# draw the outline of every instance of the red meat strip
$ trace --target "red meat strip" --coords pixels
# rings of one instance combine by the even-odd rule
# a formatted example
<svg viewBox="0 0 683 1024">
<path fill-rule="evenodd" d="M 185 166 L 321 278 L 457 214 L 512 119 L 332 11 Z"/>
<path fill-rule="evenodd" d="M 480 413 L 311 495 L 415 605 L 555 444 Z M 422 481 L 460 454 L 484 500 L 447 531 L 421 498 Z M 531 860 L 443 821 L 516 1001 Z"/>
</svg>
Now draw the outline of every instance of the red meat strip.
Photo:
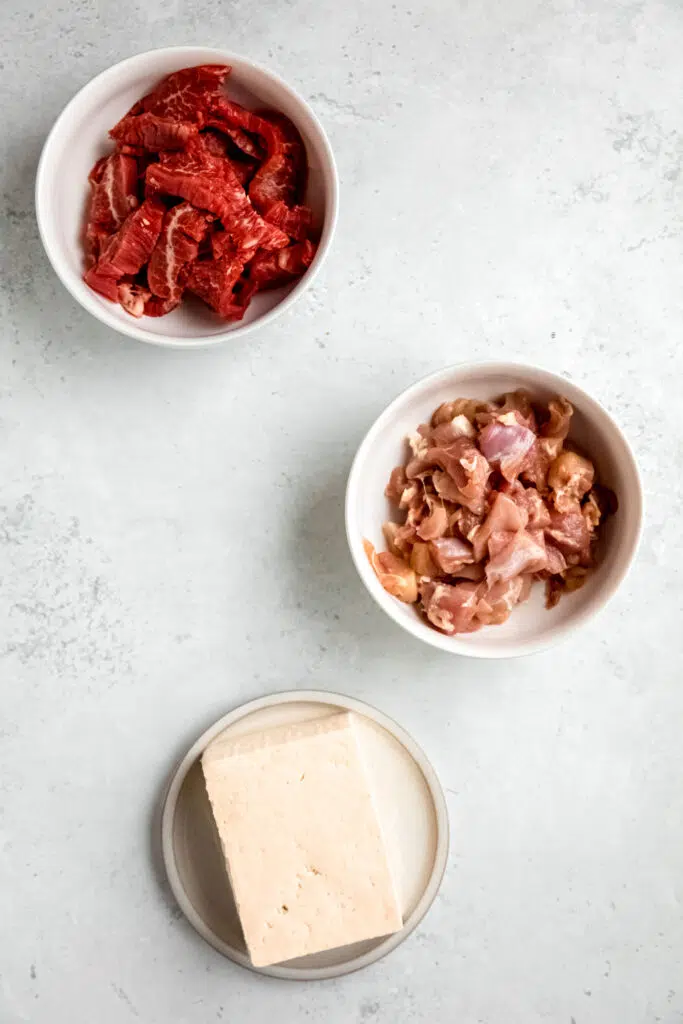
<svg viewBox="0 0 683 1024">
<path fill-rule="evenodd" d="M 198 261 L 191 266 L 187 281 L 187 287 L 202 299 L 222 317 L 228 319 L 240 319 L 246 308 L 234 297 L 234 287 L 240 276 L 244 265 L 244 256 L 230 254 L 223 258 Z"/>
<path fill-rule="evenodd" d="M 218 127 L 224 125 L 258 134 L 263 141 L 267 154 L 266 159 L 255 175 L 249 187 L 249 195 L 254 205 L 262 214 L 266 214 L 273 204 L 281 200 L 288 206 L 295 203 L 304 187 L 305 149 L 298 131 L 289 119 L 275 111 L 254 113 L 221 96 L 213 101 L 212 108 L 214 118 L 210 123 Z"/>
<path fill-rule="evenodd" d="M 209 115 L 206 120 L 207 126 L 217 132 L 229 139 L 239 151 L 258 164 L 264 159 L 264 151 L 261 145 L 243 128 L 230 124 L 221 117 Z"/>
<path fill-rule="evenodd" d="M 102 250 L 111 236 L 110 232 L 96 223 L 91 222 L 86 225 L 85 237 L 86 243 L 86 259 L 88 267 L 92 267 L 97 261 Z"/>
<path fill-rule="evenodd" d="M 151 113 L 144 113 L 139 115 L 125 117 L 109 133 L 118 143 L 144 150 L 154 151 L 183 149 L 191 139 L 198 135 L 197 126 L 190 121 L 180 121 L 168 118 L 163 118 Z"/>
<path fill-rule="evenodd" d="M 185 201 L 165 213 L 161 232 L 150 257 L 147 274 L 149 287 L 154 295 L 163 299 L 179 298 L 181 290 L 178 284 L 178 278 L 182 268 L 197 258 L 199 244 L 206 234 L 209 224 L 209 217 Z"/>
<path fill-rule="evenodd" d="M 179 303 L 183 292 L 179 290 L 177 296 L 163 299 L 153 295 L 145 302 L 144 313 L 146 316 L 157 317 L 164 316 L 173 310 Z"/>
<path fill-rule="evenodd" d="M 262 139 L 265 146 L 275 146 L 276 130 L 271 123 L 252 111 L 229 99 L 223 95 L 219 94 L 211 97 L 206 123 L 209 127 L 214 127 L 227 133 L 227 129 L 240 129 L 253 135 L 257 135 Z M 261 148 L 258 154 L 252 154 L 263 159 L 263 151 Z"/>
<path fill-rule="evenodd" d="M 276 227 L 265 222 L 254 210 L 229 161 L 210 156 L 201 149 L 199 153 L 189 147 L 187 151 L 179 154 L 177 162 L 170 159 L 150 166 L 146 175 L 146 187 L 148 195 L 156 192 L 183 198 L 198 208 L 208 210 L 219 217 L 239 248 L 245 250 L 261 248 L 270 249 L 284 248 L 289 240 L 286 234 Z"/>
<path fill-rule="evenodd" d="M 240 183 L 245 189 L 258 166 L 254 161 L 248 161 L 240 159 L 236 159 L 230 155 L 229 143 L 220 133 L 209 130 L 201 133 L 198 140 L 204 149 L 210 156 L 229 160 L 231 167 Z"/>
<path fill-rule="evenodd" d="M 271 204 L 263 215 L 265 220 L 277 226 L 292 238 L 302 242 L 309 236 L 311 230 L 313 217 L 312 212 L 307 206 L 298 206 L 288 207 L 283 201 L 278 201 Z"/>
<path fill-rule="evenodd" d="M 261 251 L 256 254 L 249 264 L 249 282 L 255 289 L 264 290 L 281 286 L 302 275 L 310 265 L 316 252 L 316 247 L 310 240 L 292 245 L 277 252 L 267 252 Z"/>
<path fill-rule="evenodd" d="M 138 170 L 135 157 L 115 152 L 109 156 L 98 161 L 90 172 L 89 179 L 93 188 L 88 218 L 89 224 L 109 233 L 117 230 L 131 211 L 138 206 L 137 189 Z"/>
<path fill-rule="evenodd" d="M 254 177 L 249 189 L 250 199 L 264 215 L 274 203 L 281 201 L 288 205 L 294 204 L 302 193 L 305 185 L 304 177 L 305 167 L 305 149 L 300 135 L 293 123 L 284 115 L 275 111 L 259 112 L 261 119 L 266 125 L 264 138 L 267 150 L 267 158 Z"/>
<path fill-rule="evenodd" d="M 118 286 L 116 278 L 110 276 L 106 276 L 99 273 L 96 266 L 91 266 L 84 275 L 84 281 L 89 287 L 113 302 L 118 302 Z"/>
<path fill-rule="evenodd" d="M 235 249 L 229 233 L 224 230 L 218 230 L 211 233 L 210 237 L 211 251 L 214 259 L 220 259 L 230 253 L 234 253 Z"/>
<path fill-rule="evenodd" d="M 203 65 L 183 69 L 170 75 L 162 81 L 156 89 L 141 100 L 133 109 L 137 113 L 142 111 L 178 121 L 188 120 L 200 124 L 204 124 L 208 110 L 213 100 L 219 95 L 220 87 L 232 69 L 226 65 Z"/>
<path fill-rule="evenodd" d="M 125 275 L 135 275 L 148 260 L 153 250 L 160 233 L 166 208 L 158 199 L 152 198 L 145 200 L 139 208 L 130 214 L 119 230 L 106 245 L 95 268 L 98 276 L 119 279 Z"/>
<path fill-rule="evenodd" d="M 211 129 L 203 130 L 199 135 L 199 142 L 210 155 L 220 157 L 227 157 L 230 152 L 230 147 L 227 138 L 219 132 Z"/>
</svg>

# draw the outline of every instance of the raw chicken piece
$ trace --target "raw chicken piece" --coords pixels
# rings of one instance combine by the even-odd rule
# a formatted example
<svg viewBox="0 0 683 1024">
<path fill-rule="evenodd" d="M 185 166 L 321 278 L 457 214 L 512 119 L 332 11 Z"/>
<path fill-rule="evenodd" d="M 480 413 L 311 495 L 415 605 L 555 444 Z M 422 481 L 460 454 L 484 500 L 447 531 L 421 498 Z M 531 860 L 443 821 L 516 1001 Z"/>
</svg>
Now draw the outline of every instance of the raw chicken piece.
<svg viewBox="0 0 683 1024">
<path fill-rule="evenodd" d="M 497 466 L 504 477 L 509 481 L 515 480 L 525 464 L 526 457 L 537 439 L 535 433 L 522 423 L 520 414 L 513 411 L 497 417 L 482 430 L 479 439 L 481 451 L 492 466 Z"/>
<path fill-rule="evenodd" d="M 545 569 L 547 565 L 547 559 L 543 535 L 540 531 L 533 535 L 529 532 L 521 530 L 511 536 L 507 542 L 489 561 L 485 569 L 487 581 L 491 584 L 501 581 L 508 581 L 519 575 L 535 573 Z"/>
<path fill-rule="evenodd" d="M 406 603 L 413 603 L 417 601 L 418 594 L 416 573 L 404 561 L 389 552 L 377 553 L 370 541 L 364 540 L 363 543 L 366 554 L 382 586 L 389 593 Z"/>
<path fill-rule="evenodd" d="M 417 528 L 417 534 L 424 541 L 430 541 L 444 536 L 448 529 L 449 525 L 449 516 L 443 502 L 434 499 L 430 496 L 426 496 L 429 512 Z"/>
<path fill-rule="evenodd" d="M 486 592 L 478 601 L 476 613 L 477 619 L 484 625 L 496 625 L 501 624 L 507 620 L 513 607 L 527 599 L 531 590 L 531 576 L 518 576 L 510 580 L 497 582 L 487 588 Z"/>
<path fill-rule="evenodd" d="M 475 620 L 480 584 L 467 581 L 453 585 L 429 582 L 420 585 L 420 593 L 423 609 L 429 621 L 438 629 L 447 634 L 476 631 L 482 624 Z"/>
<path fill-rule="evenodd" d="M 487 553 L 489 537 L 495 532 L 504 531 L 516 532 L 523 529 L 527 524 L 527 514 L 507 495 L 497 492 L 488 515 L 484 522 L 474 535 L 473 541 L 475 561 L 480 561 Z"/>
<path fill-rule="evenodd" d="M 464 565 L 474 563 L 474 558 L 472 546 L 459 538 L 440 538 L 432 541 L 429 546 L 432 557 L 440 569 L 448 575 L 455 575 Z"/>
<path fill-rule="evenodd" d="M 571 511 L 576 502 L 582 498 L 591 488 L 594 482 L 595 472 L 593 464 L 587 459 L 572 451 L 562 451 L 549 467 L 547 482 L 553 493 L 552 498 L 556 509 L 561 512 Z"/>
</svg>

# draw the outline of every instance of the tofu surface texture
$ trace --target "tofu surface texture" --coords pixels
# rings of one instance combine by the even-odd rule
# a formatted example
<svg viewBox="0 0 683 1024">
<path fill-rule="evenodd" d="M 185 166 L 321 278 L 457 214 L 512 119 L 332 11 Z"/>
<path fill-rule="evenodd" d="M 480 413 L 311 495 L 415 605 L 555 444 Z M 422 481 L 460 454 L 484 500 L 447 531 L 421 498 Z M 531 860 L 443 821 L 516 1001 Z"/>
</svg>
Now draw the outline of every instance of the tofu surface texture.
<svg viewBox="0 0 683 1024">
<path fill-rule="evenodd" d="M 265 966 L 363 940 L 390 934 L 402 928 L 401 912 L 352 714 L 345 712 L 233 738 L 218 736 L 202 755 L 203 772 L 249 954 L 254 966 Z"/>
</svg>

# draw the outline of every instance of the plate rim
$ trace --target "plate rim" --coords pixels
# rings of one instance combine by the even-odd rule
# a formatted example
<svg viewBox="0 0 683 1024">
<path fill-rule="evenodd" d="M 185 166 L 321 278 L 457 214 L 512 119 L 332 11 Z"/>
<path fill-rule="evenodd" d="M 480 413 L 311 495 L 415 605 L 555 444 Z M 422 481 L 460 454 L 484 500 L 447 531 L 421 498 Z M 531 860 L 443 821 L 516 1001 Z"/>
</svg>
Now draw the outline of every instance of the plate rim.
<svg viewBox="0 0 683 1024">
<path fill-rule="evenodd" d="M 174 897 L 181 911 L 197 933 L 218 952 L 236 964 L 258 974 L 285 980 L 300 981 L 323 980 L 354 973 L 382 959 L 404 942 L 425 917 L 440 890 L 447 866 L 450 842 L 450 823 L 445 795 L 437 774 L 428 757 L 416 741 L 400 724 L 380 710 L 360 699 L 336 692 L 305 689 L 274 692 L 239 705 L 218 719 L 197 738 L 173 769 L 164 788 L 160 826 L 162 855 L 167 878 Z M 186 892 L 177 866 L 173 837 L 173 830 L 178 798 L 187 775 L 207 745 L 226 728 L 248 715 L 267 707 L 288 703 L 317 703 L 354 711 L 381 726 L 407 750 L 422 772 L 434 806 L 436 822 L 436 847 L 433 866 L 423 893 L 401 930 L 389 936 L 372 949 L 346 963 L 317 968 L 298 969 L 277 965 L 256 968 L 247 956 L 233 949 L 212 931 L 195 908 Z"/>
</svg>

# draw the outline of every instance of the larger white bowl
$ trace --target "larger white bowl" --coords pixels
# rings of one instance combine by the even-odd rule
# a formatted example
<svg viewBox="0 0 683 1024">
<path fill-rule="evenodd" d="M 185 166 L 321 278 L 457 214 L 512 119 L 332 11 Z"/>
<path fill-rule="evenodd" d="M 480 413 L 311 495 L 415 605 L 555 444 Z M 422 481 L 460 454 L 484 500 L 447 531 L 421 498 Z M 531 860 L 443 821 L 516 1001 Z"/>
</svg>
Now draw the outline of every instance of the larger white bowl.
<svg viewBox="0 0 683 1024">
<path fill-rule="evenodd" d="M 149 343 L 182 348 L 214 344 L 248 334 L 288 309 L 313 281 L 329 249 L 335 227 L 338 207 L 338 180 L 333 154 L 322 126 L 307 103 L 277 75 L 244 58 L 223 50 L 201 47 L 173 47 L 149 51 L 120 62 L 97 76 L 76 94 L 59 117 L 46 140 L 39 164 L 36 183 L 36 211 L 41 238 L 49 259 L 62 282 L 82 306 L 107 325 L 124 334 Z M 315 221 L 322 230 L 318 251 L 309 270 L 293 285 L 255 295 L 242 322 L 225 323 L 198 303 L 183 303 L 167 317 L 134 319 L 119 306 L 94 293 L 83 281 L 84 259 L 82 232 L 90 187 L 86 178 L 94 162 L 113 147 L 107 132 L 128 109 L 168 74 L 181 68 L 208 63 L 230 64 L 233 70 L 227 81 L 228 95 L 249 108 L 268 107 L 281 111 L 295 123 L 305 143 L 309 169 L 305 202 L 313 209 Z"/>
<path fill-rule="evenodd" d="M 363 582 L 376 602 L 395 622 L 422 641 L 448 652 L 480 658 L 503 658 L 532 653 L 556 643 L 598 611 L 616 591 L 634 557 L 639 542 L 642 520 L 642 489 L 636 462 L 624 434 L 597 401 L 566 379 L 536 367 L 505 363 L 451 366 L 421 380 L 399 395 L 376 420 L 358 449 L 348 481 L 346 500 L 346 528 L 351 554 Z M 544 608 L 544 587 L 537 583 L 528 602 L 514 609 L 505 625 L 484 627 L 477 633 L 448 636 L 428 626 L 411 606 L 401 603 L 382 588 L 363 550 L 363 537 L 371 541 L 379 551 L 385 549 L 381 525 L 392 516 L 384 491 L 392 467 L 405 462 L 405 437 L 428 419 L 440 403 L 460 397 L 489 400 L 517 388 L 526 388 L 542 402 L 558 394 L 567 397 L 575 409 L 569 436 L 594 460 L 600 481 L 617 493 L 619 510 L 606 521 L 602 544 L 604 550 L 602 561 L 581 590 L 564 596 L 554 610 Z"/>
</svg>

